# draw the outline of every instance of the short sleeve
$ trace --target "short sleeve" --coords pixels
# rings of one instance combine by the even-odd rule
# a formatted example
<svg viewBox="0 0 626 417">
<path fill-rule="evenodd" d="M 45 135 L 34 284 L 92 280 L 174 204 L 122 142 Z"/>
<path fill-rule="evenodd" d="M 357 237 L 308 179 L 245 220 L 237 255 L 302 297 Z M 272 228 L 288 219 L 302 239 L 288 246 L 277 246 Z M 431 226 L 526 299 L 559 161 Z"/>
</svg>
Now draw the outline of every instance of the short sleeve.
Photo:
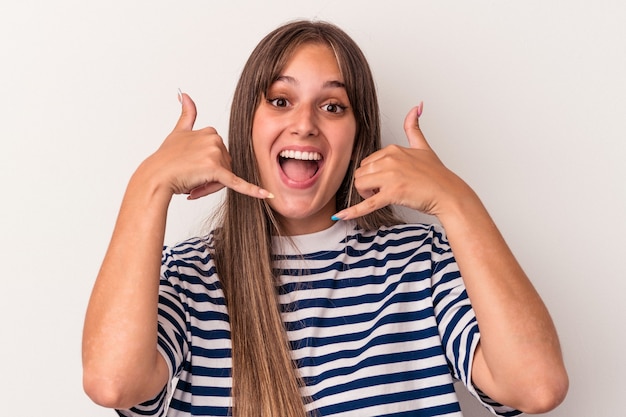
<svg viewBox="0 0 626 417">
<path fill-rule="evenodd" d="M 176 247 L 170 248 L 166 247 L 163 251 L 159 292 L 158 313 L 158 332 L 157 349 L 164 358 L 169 370 L 169 381 L 179 374 L 182 368 L 185 357 L 188 351 L 187 334 L 187 308 L 181 297 L 177 283 L 180 279 L 176 254 Z M 165 416 L 170 395 L 171 383 L 168 383 L 160 393 L 154 398 L 127 410 L 116 410 L 118 415 L 126 417 L 151 416 Z"/>
<path fill-rule="evenodd" d="M 457 264 L 447 240 L 442 226 L 434 225 L 432 231 L 432 259 L 433 265 L 432 282 L 434 311 L 448 365 L 454 378 L 461 381 L 473 396 L 477 398 L 485 407 L 495 414 L 505 416 L 514 416 L 522 413 L 514 409 L 495 402 L 479 391 L 473 386 L 471 373 L 474 354 L 480 339 L 479 327 Z"/>
<path fill-rule="evenodd" d="M 170 371 L 170 379 L 180 373 L 189 348 L 187 336 L 189 332 L 188 326 L 189 320 L 186 300 L 180 286 L 181 274 L 178 268 L 179 262 L 176 257 L 175 249 L 166 248 L 163 253 L 158 309 L 158 349 L 165 359 Z"/>
</svg>

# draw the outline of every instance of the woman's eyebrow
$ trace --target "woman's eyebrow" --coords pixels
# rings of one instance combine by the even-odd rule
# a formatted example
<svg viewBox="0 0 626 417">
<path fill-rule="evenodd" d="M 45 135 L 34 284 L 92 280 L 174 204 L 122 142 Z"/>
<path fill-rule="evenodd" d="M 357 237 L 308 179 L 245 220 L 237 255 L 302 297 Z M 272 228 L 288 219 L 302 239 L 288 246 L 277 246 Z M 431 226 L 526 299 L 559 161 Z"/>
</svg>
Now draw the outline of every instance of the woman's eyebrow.
<svg viewBox="0 0 626 417">
<path fill-rule="evenodd" d="M 337 80 L 330 80 L 325 82 L 322 86 L 322 88 L 345 88 L 345 84 L 341 81 Z M 287 75 L 281 75 L 273 82 L 285 82 L 289 84 L 298 85 L 299 83 L 295 78 Z"/>
<path fill-rule="evenodd" d="M 342 82 L 337 80 L 333 80 L 331 81 L 326 81 L 323 86 L 325 88 L 344 88 L 345 90 L 345 83 Z"/>
</svg>

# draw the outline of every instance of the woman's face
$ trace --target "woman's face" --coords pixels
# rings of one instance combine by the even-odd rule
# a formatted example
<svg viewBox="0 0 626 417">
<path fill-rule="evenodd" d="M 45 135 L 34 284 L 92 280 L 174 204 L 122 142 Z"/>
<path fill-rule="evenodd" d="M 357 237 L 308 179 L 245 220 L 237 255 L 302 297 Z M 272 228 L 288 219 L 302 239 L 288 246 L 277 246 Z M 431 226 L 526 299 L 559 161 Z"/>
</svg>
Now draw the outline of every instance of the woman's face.
<svg viewBox="0 0 626 417">
<path fill-rule="evenodd" d="M 274 194 L 276 198 L 267 200 L 284 230 L 289 235 L 305 234 L 323 230 L 332 224 L 331 216 L 336 212 L 335 196 L 349 166 L 356 133 L 356 122 L 336 59 L 331 49 L 324 44 L 305 44 L 296 50 L 279 77 L 269 88 L 255 112 L 252 131 L 253 145 L 260 172 L 261 186 Z"/>
</svg>

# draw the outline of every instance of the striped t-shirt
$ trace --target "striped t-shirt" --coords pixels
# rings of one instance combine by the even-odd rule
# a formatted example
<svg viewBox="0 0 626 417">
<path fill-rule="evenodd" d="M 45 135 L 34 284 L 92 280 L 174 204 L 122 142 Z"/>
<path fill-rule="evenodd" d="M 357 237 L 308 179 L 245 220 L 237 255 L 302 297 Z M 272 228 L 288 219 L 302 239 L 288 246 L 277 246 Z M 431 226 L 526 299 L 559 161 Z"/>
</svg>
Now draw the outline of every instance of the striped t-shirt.
<svg viewBox="0 0 626 417">
<path fill-rule="evenodd" d="M 492 412 L 506 416 L 520 413 L 484 397 L 471 384 L 472 359 L 479 340 L 478 326 L 456 263 L 441 226 L 435 225 L 400 225 L 369 232 L 359 230 L 353 221 L 338 222 L 322 232 L 288 238 L 274 237 L 275 269 L 280 281 L 279 298 L 294 360 L 306 385 L 304 394 L 313 399 L 306 407 L 320 416 L 462 416 L 452 382 L 459 379 Z M 159 333 L 158 348 L 169 366 L 171 377 L 179 379 L 172 393 L 169 385 L 156 399 L 118 413 L 124 416 L 229 416 L 231 411 L 231 347 L 228 312 L 209 246 L 212 236 L 188 240 L 164 250 L 159 300 Z"/>
</svg>

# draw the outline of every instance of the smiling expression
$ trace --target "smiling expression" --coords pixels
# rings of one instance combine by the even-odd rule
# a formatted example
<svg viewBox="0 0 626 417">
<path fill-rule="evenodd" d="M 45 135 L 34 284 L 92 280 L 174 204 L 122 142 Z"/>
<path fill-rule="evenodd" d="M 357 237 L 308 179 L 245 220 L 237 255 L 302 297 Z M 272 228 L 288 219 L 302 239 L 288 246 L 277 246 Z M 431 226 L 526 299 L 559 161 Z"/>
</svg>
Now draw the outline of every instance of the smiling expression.
<svg viewBox="0 0 626 417">
<path fill-rule="evenodd" d="M 332 50 L 326 44 L 310 43 L 297 48 L 278 78 L 271 84 L 254 114 L 252 133 L 253 146 L 259 168 L 261 186 L 274 194 L 275 198 L 268 201 L 285 233 L 291 235 L 310 233 L 325 229 L 332 224 L 331 216 L 336 212 L 335 195 L 342 182 L 350 162 L 356 131 L 356 121 L 349 102 L 342 75 Z"/>
</svg>

